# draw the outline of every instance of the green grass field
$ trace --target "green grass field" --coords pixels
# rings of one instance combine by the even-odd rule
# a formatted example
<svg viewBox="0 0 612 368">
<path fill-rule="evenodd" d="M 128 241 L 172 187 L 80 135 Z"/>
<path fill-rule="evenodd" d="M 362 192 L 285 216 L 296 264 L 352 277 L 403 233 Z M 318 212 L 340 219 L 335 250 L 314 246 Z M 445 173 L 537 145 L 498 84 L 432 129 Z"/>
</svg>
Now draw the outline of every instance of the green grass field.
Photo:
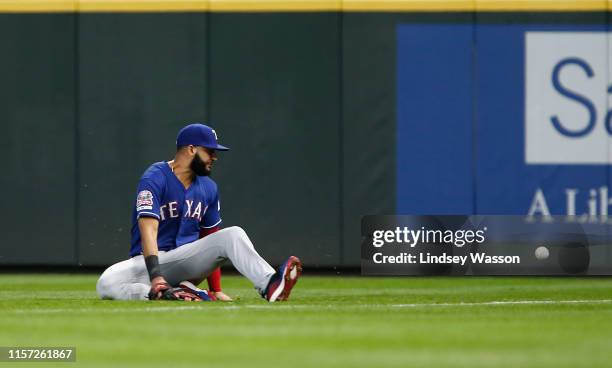
<svg viewBox="0 0 612 368">
<path fill-rule="evenodd" d="M 240 299 L 231 303 L 133 302 L 98 300 L 95 293 L 96 275 L 0 275 L 2 287 L 0 293 L 0 346 L 76 346 L 77 363 L 0 363 L 0 366 L 35 367 L 69 366 L 88 367 L 266 367 L 282 365 L 289 367 L 517 367 L 612 367 L 612 279 L 582 278 L 383 278 L 302 276 L 289 302 L 270 304 L 259 298 L 246 279 L 236 276 L 225 276 L 223 282 L 226 293 Z"/>
</svg>

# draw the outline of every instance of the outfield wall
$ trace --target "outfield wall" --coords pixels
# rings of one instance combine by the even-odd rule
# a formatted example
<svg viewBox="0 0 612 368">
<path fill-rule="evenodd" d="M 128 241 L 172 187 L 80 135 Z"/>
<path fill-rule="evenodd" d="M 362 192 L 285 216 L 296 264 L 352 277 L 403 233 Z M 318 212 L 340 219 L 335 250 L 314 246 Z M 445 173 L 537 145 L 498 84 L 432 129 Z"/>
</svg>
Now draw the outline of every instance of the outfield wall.
<svg viewBox="0 0 612 368">
<path fill-rule="evenodd" d="M 222 2 L 175 2 L 201 8 L 143 9 L 127 1 L 128 9 L 104 8 L 105 1 L 42 2 L 52 8 L 42 9 L 26 1 L 0 4 L 1 69 L 4 77 L 0 87 L 1 150 L 8 170 L 0 179 L 7 195 L 2 205 L 4 238 L 0 244 L 0 265 L 106 265 L 128 256 L 131 208 L 137 179 L 150 163 L 172 157 L 176 132 L 185 122 L 202 121 L 216 126 L 222 142 L 233 149 L 221 155 L 214 177 L 220 186 L 224 224 L 244 226 L 263 256 L 276 263 L 289 253 L 299 254 L 308 266 L 358 266 L 361 218 L 364 214 L 415 213 L 527 213 L 539 188 L 552 214 L 565 214 L 568 189 L 575 190 L 575 212 L 588 214 L 590 188 L 596 188 L 600 213 L 603 207 L 602 191 L 609 179 L 608 138 L 605 134 L 609 50 L 606 2 L 552 2 L 534 2 L 534 8 L 492 7 L 491 2 L 452 2 L 452 13 L 433 8 L 417 8 L 414 1 L 379 3 L 379 9 L 354 2 L 322 2 L 315 8 L 271 8 L 223 8 Z M 552 50 L 571 50 L 574 44 L 590 44 L 580 56 L 593 65 L 593 79 L 580 72 L 581 66 L 567 64 L 567 88 L 588 97 L 598 114 L 596 125 L 575 152 L 592 151 L 597 163 L 525 163 L 525 35 L 530 32 L 583 32 L 590 40 L 556 45 Z M 592 112 L 585 101 L 553 93 L 536 106 L 536 121 L 557 114 L 575 132 Z M 560 54 L 542 67 L 545 74 L 567 55 Z M 543 133 L 535 131 L 536 148 L 548 144 Z M 541 107 L 562 106 L 563 110 L 537 112 Z M 536 96 L 545 96 L 551 89 L 535 89 Z M 567 151 L 557 144 L 552 152 Z M 551 84 L 536 80 L 536 87 Z"/>
</svg>

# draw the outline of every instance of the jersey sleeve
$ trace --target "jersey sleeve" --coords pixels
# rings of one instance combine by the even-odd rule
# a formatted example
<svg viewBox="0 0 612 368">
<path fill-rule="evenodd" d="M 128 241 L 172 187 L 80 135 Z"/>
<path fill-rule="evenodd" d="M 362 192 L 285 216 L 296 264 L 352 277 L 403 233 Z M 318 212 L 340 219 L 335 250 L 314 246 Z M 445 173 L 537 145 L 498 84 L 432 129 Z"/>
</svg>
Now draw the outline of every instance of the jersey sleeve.
<svg viewBox="0 0 612 368">
<path fill-rule="evenodd" d="M 215 184 L 212 200 L 209 203 L 208 207 L 204 215 L 200 224 L 200 228 L 207 229 L 215 227 L 220 225 L 222 221 L 220 214 L 220 204 L 219 197 L 217 189 Z"/>
<path fill-rule="evenodd" d="M 138 183 L 136 201 L 135 200 L 136 218 L 144 217 L 153 217 L 159 220 L 160 216 L 161 186 L 153 177 L 143 176 Z"/>
</svg>

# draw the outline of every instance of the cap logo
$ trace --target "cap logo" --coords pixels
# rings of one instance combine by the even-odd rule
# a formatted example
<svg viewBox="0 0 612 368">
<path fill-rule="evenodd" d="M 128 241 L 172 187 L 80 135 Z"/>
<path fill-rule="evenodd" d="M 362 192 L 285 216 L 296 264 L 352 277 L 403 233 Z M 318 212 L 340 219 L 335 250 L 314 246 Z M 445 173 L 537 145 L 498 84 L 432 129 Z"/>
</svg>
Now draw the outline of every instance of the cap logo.
<svg viewBox="0 0 612 368">
<path fill-rule="evenodd" d="M 211 130 L 215 137 L 215 141 L 216 139 L 218 142 L 218 137 L 216 131 L 213 129 L 211 129 Z"/>
</svg>

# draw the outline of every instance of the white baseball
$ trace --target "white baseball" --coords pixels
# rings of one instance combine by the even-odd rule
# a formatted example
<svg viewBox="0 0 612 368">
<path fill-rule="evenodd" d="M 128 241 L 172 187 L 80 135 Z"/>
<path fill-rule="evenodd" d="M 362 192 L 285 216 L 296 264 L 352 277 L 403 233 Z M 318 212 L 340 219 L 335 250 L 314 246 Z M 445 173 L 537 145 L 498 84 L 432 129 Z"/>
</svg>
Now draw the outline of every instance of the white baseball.
<svg viewBox="0 0 612 368">
<path fill-rule="evenodd" d="M 550 254 L 549 250 L 547 247 L 543 246 L 539 246 L 535 251 L 535 255 L 536 259 L 540 260 L 544 260 L 548 258 Z"/>
</svg>

